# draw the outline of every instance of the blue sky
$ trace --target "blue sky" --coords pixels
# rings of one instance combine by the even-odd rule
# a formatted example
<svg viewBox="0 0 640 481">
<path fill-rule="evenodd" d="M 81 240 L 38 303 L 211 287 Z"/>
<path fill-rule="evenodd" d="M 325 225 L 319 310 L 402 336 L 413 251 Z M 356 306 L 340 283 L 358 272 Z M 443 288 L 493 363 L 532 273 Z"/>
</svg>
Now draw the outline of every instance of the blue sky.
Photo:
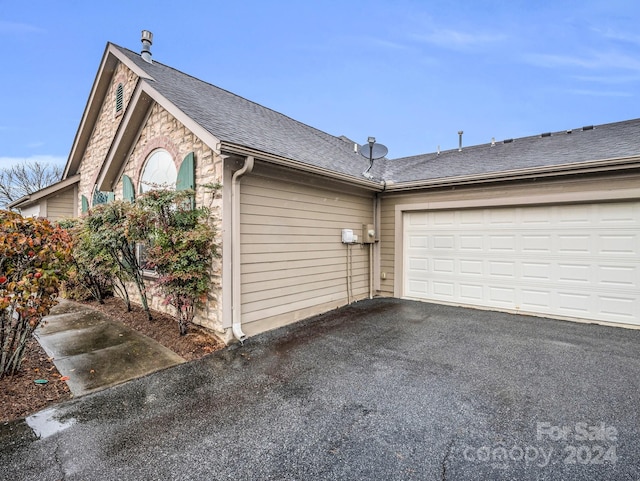
<svg viewBox="0 0 640 481">
<path fill-rule="evenodd" d="M 112 1 L 106 2 L 35 0 L 28 2 L 0 0 L 0 167 L 32 158 L 65 164 L 107 41 L 139 51 L 141 29 L 154 32 L 153 59 L 171 66 L 330 133 L 347 136 L 363 144 L 371 134 L 388 147 L 392 158 L 458 147 L 458 130 L 464 130 L 465 146 L 561 130 L 640 117 L 640 3 L 635 1 L 416 1 L 240 1 Z"/>
</svg>

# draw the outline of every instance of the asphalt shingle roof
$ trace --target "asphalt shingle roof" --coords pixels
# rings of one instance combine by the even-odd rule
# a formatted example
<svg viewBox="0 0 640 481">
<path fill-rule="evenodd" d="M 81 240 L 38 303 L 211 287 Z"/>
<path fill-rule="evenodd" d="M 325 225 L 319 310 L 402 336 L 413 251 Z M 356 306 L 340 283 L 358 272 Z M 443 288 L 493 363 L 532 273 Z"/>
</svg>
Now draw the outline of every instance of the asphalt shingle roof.
<svg viewBox="0 0 640 481">
<path fill-rule="evenodd" d="M 389 160 L 384 166 L 385 179 L 397 182 L 407 182 L 417 180 L 427 180 L 468 175 L 492 173 L 521 169 L 569 164 L 633 156 L 640 154 L 640 119 L 625 121 L 595 126 L 591 128 L 582 128 L 542 135 L 513 139 L 509 142 L 499 141 L 495 145 L 487 144 L 465 147 L 461 151 L 457 149 Z"/>
<path fill-rule="evenodd" d="M 340 138 L 316 129 L 256 103 L 155 61 L 150 64 L 142 59 L 140 55 L 122 47 L 115 46 L 134 63 L 154 79 L 151 83 L 156 90 L 206 130 L 222 141 L 239 145 L 362 179 L 362 172 L 368 167 L 368 161 L 353 151 L 353 145 Z"/>
<path fill-rule="evenodd" d="M 152 84 L 156 90 L 201 126 L 222 141 L 238 145 L 362 179 L 368 164 L 368 160 L 354 152 L 352 143 L 309 126 L 268 108 L 155 61 L 151 64 L 144 61 L 138 53 L 113 45 L 153 79 Z M 380 159 L 375 161 L 372 173 L 376 178 L 388 180 L 398 183 L 502 172 L 537 167 L 551 166 L 640 155 L 640 119 L 595 126 L 590 129 L 579 128 L 574 130 L 514 139 L 510 142 L 498 141 L 494 145 L 486 144 L 445 151 L 395 159 Z"/>
</svg>

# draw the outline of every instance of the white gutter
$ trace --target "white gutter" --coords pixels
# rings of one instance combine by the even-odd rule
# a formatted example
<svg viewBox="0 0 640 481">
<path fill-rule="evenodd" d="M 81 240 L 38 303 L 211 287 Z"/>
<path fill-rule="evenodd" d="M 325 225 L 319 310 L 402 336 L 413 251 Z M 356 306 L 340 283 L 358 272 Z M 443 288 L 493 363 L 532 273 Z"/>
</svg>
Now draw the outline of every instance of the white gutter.
<svg viewBox="0 0 640 481">
<path fill-rule="evenodd" d="M 231 241 L 232 259 L 232 331 L 235 338 L 242 344 L 247 336 L 242 332 L 241 307 L 241 269 L 240 246 L 240 178 L 244 175 L 249 173 L 253 170 L 254 164 L 254 157 L 247 155 L 243 167 L 234 173 L 232 177 L 231 189 L 232 203 L 232 237 Z"/>
</svg>

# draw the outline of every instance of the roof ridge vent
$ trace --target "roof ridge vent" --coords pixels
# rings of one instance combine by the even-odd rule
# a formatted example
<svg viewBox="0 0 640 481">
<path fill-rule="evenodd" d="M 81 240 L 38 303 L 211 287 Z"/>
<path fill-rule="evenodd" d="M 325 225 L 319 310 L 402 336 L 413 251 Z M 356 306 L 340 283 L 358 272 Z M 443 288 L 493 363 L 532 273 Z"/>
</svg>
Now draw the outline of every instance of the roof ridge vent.
<svg viewBox="0 0 640 481">
<path fill-rule="evenodd" d="M 514 139 L 512 138 L 507 139 L 503 140 L 504 145 L 505 144 L 512 143 Z"/>
<path fill-rule="evenodd" d="M 588 125 L 590 126 L 586 126 L 582 127 L 583 132 L 584 131 L 593 130 L 594 128 L 594 126 L 592 125 Z"/>
<path fill-rule="evenodd" d="M 153 33 L 147 30 L 142 30 L 142 38 L 141 36 L 142 48 L 141 55 L 142 59 L 149 63 L 153 63 L 151 57 L 152 57 L 151 48 L 153 37 Z"/>
<path fill-rule="evenodd" d="M 539 136 L 542 138 L 546 137 L 550 137 L 551 136 L 551 132 L 545 132 L 547 133 L 543 133 Z"/>
<path fill-rule="evenodd" d="M 572 129 L 568 129 L 566 132 L 566 134 L 570 134 L 574 131 Z"/>
</svg>

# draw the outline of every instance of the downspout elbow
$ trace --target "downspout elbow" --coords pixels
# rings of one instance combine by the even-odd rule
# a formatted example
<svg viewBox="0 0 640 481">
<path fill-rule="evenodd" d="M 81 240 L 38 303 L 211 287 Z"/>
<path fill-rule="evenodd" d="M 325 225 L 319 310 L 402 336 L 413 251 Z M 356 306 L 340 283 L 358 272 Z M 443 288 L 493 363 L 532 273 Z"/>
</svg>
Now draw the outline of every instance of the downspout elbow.
<svg viewBox="0 0 640 481">
<path fill-rule="evenodd" d="M 240 247 L 240 178 L 246 174 L 251 173 L 254 166 L 254 159 L 251 155 L 245 158 L 244 166 L 233 174 L 231 186 L 232 190 L 232 262 L 232 332 L 235 338 L 242 344 L 247 338 L 242 329 L 241 308 L 241 294 Z"/>
</svg>

